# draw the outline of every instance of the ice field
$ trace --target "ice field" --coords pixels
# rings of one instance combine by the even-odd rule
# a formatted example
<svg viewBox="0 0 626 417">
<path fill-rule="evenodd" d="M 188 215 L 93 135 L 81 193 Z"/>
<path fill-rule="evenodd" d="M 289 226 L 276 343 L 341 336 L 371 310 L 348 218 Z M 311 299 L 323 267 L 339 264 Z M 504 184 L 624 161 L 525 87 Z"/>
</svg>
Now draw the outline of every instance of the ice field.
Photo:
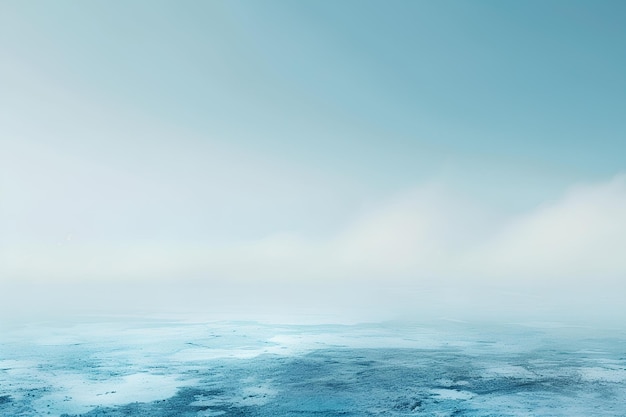
<svg viewBox="0 0 626 417">
<path fill-rule="evenodd" d="M 626 416 L 626 338 L 623 332 L 585 327 L 570 327 L 554 323 L 513 323 L 497 326 L 441 320 L 418 324 L 396 323 L 341 325 L 274 325 L 249 322 L 207 322 L 186 320 L 95 319 L 72 323 L 4 325 L 0 334 L 0 416 L 156 416 L 589 416 Z"/>
</svg>

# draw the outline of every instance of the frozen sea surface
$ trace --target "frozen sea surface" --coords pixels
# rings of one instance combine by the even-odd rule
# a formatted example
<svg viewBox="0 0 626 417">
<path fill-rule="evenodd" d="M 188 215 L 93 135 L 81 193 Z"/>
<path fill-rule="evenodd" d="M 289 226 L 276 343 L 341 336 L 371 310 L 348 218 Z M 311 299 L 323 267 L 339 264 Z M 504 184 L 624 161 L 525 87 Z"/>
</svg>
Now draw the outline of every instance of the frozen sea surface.
<svg viewBox="0 0 626 417">
<path fill-rule="evenodd" d="M 419 324 L 392 323 L 352 325 L 272 325 L 247 322 L 211 322 L 95 319 L 71 324 L 38 324 L 3 326 L 0 330 L 0 416 L 79 416 L 84 417 L 159 416 L 497 416 L 626 416 L 626 338 L 623 333 L 553 325 L 509 324 L 503 327 L 441 321 Z"/>
</svg>

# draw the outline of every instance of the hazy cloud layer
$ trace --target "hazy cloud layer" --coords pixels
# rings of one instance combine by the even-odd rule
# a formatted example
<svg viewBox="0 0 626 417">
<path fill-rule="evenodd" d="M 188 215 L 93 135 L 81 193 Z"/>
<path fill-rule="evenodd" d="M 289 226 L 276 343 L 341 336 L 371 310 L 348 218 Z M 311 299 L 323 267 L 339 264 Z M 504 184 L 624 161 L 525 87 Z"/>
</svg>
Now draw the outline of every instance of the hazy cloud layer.
<svg viewBox="0 0 626 417">
<path fill-rule="evenodd" d="M 527 213 L 505 217 L 469 201 L 457 198 L 442 185 L 432 184 L 411 190 L 389 201 L 383 202 L 358 215 L 332 237 L 312 239 L 295 233 L 275 233 L 261 239 L 218 246 L 186 243 L 167 245 L 158 241 L 119 243 L 96 242 L 75 244 L 69 234 L 64 243 L 8 245 L 2 256 L 3 279 L 66 280 L 184 278 L 229 278 L 239 280 L 308 280 L 378 278 L 387 280 L 404 279 L 415 281 L 434 279 L 515 281 L 522 277 L 535 283 L 587 279 L 591 282 L 618 277 L 626 273 L 626 257 L 622 256 L 626 247 L 626 177 L 619 176 L 605 183 L 574 186 L 561 198 L 546 203 Z"/>
<path fill-rule="evenodd" d="M 192 292 L 209 294 L 227 299 L 246 300 L 247 309 L 261 309 L 279 302 L 286 310 L 304 305 L 322 307 L 326 302 L 345 310 L 356 306 L 380 312 L 410 312 L 412 295 L 425 309 L 424 299 L 430 292 L 436 297 L 451 297 L 445 303 L 463 307 L 511 309 L 510 300 L 533 306 L 551 304 L 559 307 L 564 303 L 609 314 L 616 295 L 626 290 L 626 177 L 618 176 L 608 182 L 573 186 L 559 198 L 543 204 L 529 212 L 506 216 L 461 197 L 441 184 L 433 183 L 410 190 L 361 212 L 332 236 L 311 238 L 298 233 L 275 233 L 261 239 L 225 244 L 139 242 L 115 243 L 100 241 L 76 243 L 69 238 L 61 244 L 37 244 L 30 242 L 5 246 L 0 256 L 0 275 L 4 284 L 19 282 L 81 288 L 88 292 L 88 285 L 107 285 L 113 293 L 144 285 L 159 293 L 167 293 L 167 288 L 188 289 Z M 186 295 L 180 295 L 178 301 L 161 301 L 163 309 L 174 309 L 185 304 Z M 133 303 L 132 298 L 109 295 L 122 307 Z M 307 292 L 316 302 L 308 301 Z"/>
</svg>

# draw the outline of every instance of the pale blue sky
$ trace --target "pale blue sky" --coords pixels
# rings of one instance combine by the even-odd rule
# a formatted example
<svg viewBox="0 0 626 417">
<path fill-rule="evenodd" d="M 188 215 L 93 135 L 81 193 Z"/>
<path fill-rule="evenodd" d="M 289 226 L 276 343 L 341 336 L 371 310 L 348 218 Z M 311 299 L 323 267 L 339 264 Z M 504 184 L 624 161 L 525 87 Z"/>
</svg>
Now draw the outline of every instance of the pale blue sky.
<svg viewBox="0 0 626 417">
<path fill-rule="evenodd" d="M 208 277 L 254 275 L 210 262 L 185 269 L 191 258 L 240 256 L 242 249 L 256 260 L 285 256 L 304 269 L 309 261 L 288 251 L 302 243 L 302 253 L 337 253 L 336 242 L 374 240 L 409 248 L 431 236 L 415 225 L 429 216 L 445 216 L 424 224 L 453 224 L 459 217 L 484 226 L 448 236 L 445 251 L 463 241 L 466 254 L 490 245 L 528 219 L 551 218 L 550 208 L 566 206 L 589 224 L 612 213 L 613 234 L 626 224 L 621 212 L 626 164 L 626 4 L 621 1 L 128 1 L 4 1 L 0 5 L 0 114 L 1 168 L 0 243 L 4 249 L 4 276 L 14 281 L 18 276 L 91 279 L 89 271 L 106 262 L 95 258 L 131 247 L 150 259 L 177 248 L 165 275 Z M 375 277 L 455 276 L 459 273 L 413 260 L 407 270 L 365 268 Z M 142 263 L 118 259 L 125 267 L 109 271 L 109 277 L 144 278 L 154 272 Z M 602 273 L 615 279 L 626 271 L 625 264 L 600 273 L 593 265 L 608 264 L 594 257 L 585 280 Z M 625 243 L 611 234 L 591 237 L 581 232 L 581 242 L 602 242 L 614 250 Z M 525 230 L 511 245 L 511 251 L 530 250 Z M 495 274 L 496 266 L 468 271 L 468 275 Z M 406 220 L 412 236 L 398 237 L 399 223 Z M 295 272 L 270 269 L 257 278 Z M 25 265 L 49 265 L 41 270 L 23 273 Z M 533 274 L 554 274 L 555 265 Z M 64 256 L 54 252 L 59 245 L 68 251 Z M 568 254 L 579 259 L 582 248 Z M 569 238 L 554 228 L 563 241 Z"/>
<path fill-rule="evenodd" d="M 531 1 L 527 2 L 400 2 L 238 2 L 29 2 L 3 1 L 2 49 L 59 87 L 94 105 L 101 105 L 130 117 L 141 115 L 203 135 L 229 135 L 229 141 L 263 153 L 274 154 L 391 185 L 421 177 L 448 159 L 498 165 L 503 161 L 522 171 L 547 170 L 546 174 L 582 178 L 612 175 L 623 168 L 626 104 L 624 2 Z"/>
</svg>

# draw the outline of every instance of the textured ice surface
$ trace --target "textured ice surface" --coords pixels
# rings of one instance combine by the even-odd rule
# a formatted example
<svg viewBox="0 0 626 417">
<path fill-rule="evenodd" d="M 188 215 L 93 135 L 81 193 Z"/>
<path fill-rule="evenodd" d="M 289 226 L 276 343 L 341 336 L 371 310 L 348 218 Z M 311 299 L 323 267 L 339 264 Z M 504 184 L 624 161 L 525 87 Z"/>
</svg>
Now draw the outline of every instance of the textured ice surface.
<svg viewBox="0 0 626 417">
<path fill-rule="evenodd" d="M 623 333 L 557 326 L 523 325 L 491 326 L 440 321 L 421 325 L 392 323 L 342 326 L 338 325 L 272 325 L 244 322 L 202 322 L 151 320 L 93 320 L 65 325 L 44 323 L 2 327 L 0 343 L 0 416 L 11 416 L 340 416 L 626 416 L 626 338 Z"/>
</svg>

